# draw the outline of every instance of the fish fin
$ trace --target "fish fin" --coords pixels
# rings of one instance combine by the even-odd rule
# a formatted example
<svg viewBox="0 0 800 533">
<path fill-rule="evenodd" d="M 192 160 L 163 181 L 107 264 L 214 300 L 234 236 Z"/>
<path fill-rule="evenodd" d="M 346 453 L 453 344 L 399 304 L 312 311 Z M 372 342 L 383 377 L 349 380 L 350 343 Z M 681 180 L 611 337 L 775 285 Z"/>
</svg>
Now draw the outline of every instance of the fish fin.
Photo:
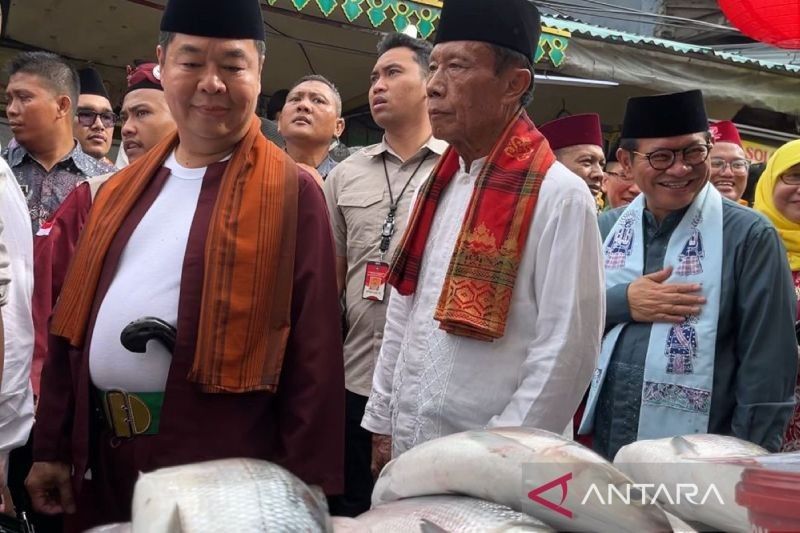
<svg viewBox="0 0 800 533">
<path fill-rule="evenodd" d="M 395 462 L 394 460 L 391 460 L 387 463 L 386 463 L 379 474 L 379 477 L 390 476 L 393 469 L 394 468 L 392 468 Z"/>
<path fill-rule="evenodd" d="M 698 455 L 697 449 L 695 445 L 686 439 L 682 436 L 677 436 L 672 438 L 671 445 L 677 455 L 684 457 L 683 456 L 689 455 L 693 457 Z"/>
<path fill-rule="evenodd" d="M 167 526 L 167 533 L 183 533 L 184 531 L 182 520 L 181 518 L 179 506 L 177 504 L 170 510 Z"/>
<path fill-rule="evenodd" d="M 309 492 L 309 496 L 315 500 L 314 503 L 318 506 L 324 508 L 327 513 L 329 511 L 328 507 L 327 500 L 324 490 L 320 486 L 316 485 L 308 485 Z"/>
<path fill-rule="evenodd" d="M 302 498 L 310 514 L 316 523 L 324 526 L 324 531 L 332 531 L 333 527 L 330 521 L 330 513 L 326 497 L 323 489 L 318 485 L 308 486 L 308 492 Z"/>
<path fill-rule="evenodd" d="M 420 521 L 420 533 L 450 533 L 445 529 L 426 518 L 422 518 Z"/>
</svg>

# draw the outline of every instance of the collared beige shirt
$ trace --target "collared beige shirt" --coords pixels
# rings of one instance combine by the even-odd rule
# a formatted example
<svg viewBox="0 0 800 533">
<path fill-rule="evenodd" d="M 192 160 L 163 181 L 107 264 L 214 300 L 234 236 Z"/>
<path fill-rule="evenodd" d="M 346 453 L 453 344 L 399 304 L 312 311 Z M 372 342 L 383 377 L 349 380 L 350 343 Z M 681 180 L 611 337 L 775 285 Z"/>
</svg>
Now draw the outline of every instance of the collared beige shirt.
<svg viewBox="0 0 800 533">
<path fill-rule="evenodd" d="M 395 232 L 384 260 L 389 264 L 405 230 L 412 200 L 418 187 L 428 176 L 447 146 L 445 142 L 431 138 L 417 153 L 403 162 L 385 141 L 365 148 L 347 158 L 331 171 L 325 182 L 324 190 L 332 224 L 337 256 L 347 258 L 345 300 L 348 329 L 344 344 L 345 385 L 348 391 L 364 396 L 370 395 L 374 367 L 382 342 L 386 311 L 390 290 L 386 288 L 384 302 L 362 299 L 367 262 L 380 260 L 379 250 L 382 226 L 390 209 L 390 197 L 383 165 L 385 159 L 392 194 L 396 200 L 405 184 L 412 179 L 399 201 L 395 217 Z M 419 170 L 410 178 L 419 165 Z"/>
</svg>

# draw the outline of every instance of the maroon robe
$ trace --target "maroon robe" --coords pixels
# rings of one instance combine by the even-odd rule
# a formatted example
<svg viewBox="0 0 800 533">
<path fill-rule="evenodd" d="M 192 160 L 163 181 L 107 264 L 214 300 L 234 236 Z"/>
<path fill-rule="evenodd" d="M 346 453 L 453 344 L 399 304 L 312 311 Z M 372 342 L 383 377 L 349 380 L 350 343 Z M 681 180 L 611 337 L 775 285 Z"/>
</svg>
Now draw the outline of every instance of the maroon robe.
<svg viewBox="0 0 800 533">
<path fill-rule="evenodd" d="M 35 235 L 34 240 L 34 287 L 32 307 L 35 336 L 34 350 L 31 373 L 31 378 L 34 394 L 39 395 L 42 366 L 47 353 L 49 323 L 51 315 L 65 278 L 68 264 L 74 253 L 80 233 L 85 226 L 92 203 L 90 187 L 87 183 L 81 183 L 66 198 L 48 221 L 40 227 L 49 231 L 46 235 Z"/>
<path fill-rule="evenodd" d="M 105 259 L 82 350 L 70 347 L 65 339 L 50 335 L 49 353 L 44 366 L 34 442 L 34 461 L 60 461 L 74 466 L 73 485 L 77 495 L 78 516 L 70 519 L 75 530 L 102 523 L 129 520 L 133 487 L 139 471 L 149 471 L 163 467 L 229 457 L 251 457 L 269 460 L 282 465 L 308 483 L 321 486 L 329 495 L 341 492 L 343 484 L 344 396 L 342 348 L 332 235 L 322 190 L 306 172 L 299 171 L 298 216 L 291 312 L 291 329 L 277 393 L 207 394 L 185 379 L 192 365 L 199 314 L 204 264 L 204 249 L 210 219 L 226 162 L 209 166 L 203 182 L 184 257 L 179 301 L 176 345 L 166 385 L 159 433 L 114 443 L 100 417 L 90 381 L 88 349 L 98 311 L 128 239 L 160 191 L 170 171 L 162 167 L 129 214 L 111 244 Z M 83 479 L 90 469 L 91 481 Z"/>
</svg>

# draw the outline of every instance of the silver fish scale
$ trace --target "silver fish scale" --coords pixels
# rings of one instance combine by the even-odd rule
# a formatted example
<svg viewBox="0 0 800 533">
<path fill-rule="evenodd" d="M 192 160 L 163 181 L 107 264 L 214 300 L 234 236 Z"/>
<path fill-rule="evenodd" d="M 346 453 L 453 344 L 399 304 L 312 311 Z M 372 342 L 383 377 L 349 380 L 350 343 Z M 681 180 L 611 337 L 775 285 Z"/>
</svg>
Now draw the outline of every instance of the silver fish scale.
<svg viewBox="0 0 800 533">
<path fill-rule="evenodd" d="M 457 501 L 434 508 L 430 518 L 440 518 L 447 523 L 460 523 L 471 526 L 461 530 L 466 532 L 479 531 L 483 530 L 486 525 L 529 521 L 529 517 L 504 506 L 483 500 L 471 500 L 467 506 Z"/>
<path fill-rule="evenodd" d="M 425 530 L 441 530 L 460 533 L 481 533 L 513 527 L 518 531 L 551 531 L 546 525 L 531 516 L 517 512 L 506 506 L 483 500 L 461 496 L 428 496 L 400 500 L 379 506 L 356 518 L 359 525 L 370 531 L 385 533 L 401 533 Z"/>
<path fill-rule="evenodd" d="M 326 532 L 328 516 L 326 503 L 299 479 L 279 466 L 264 461 L 235 459 L 229 459 L 166 469 L 142 476 L 149 478 L 148 490 L 154 494 L 161 490 L 161 498 L 173 498 L 178 511 L 181 533 L 202 533 L 214 531 L 257 532 Z M 134 525 L 136 530 L 140 530 L 137 518 L 134 511 Z"/>
</svg>

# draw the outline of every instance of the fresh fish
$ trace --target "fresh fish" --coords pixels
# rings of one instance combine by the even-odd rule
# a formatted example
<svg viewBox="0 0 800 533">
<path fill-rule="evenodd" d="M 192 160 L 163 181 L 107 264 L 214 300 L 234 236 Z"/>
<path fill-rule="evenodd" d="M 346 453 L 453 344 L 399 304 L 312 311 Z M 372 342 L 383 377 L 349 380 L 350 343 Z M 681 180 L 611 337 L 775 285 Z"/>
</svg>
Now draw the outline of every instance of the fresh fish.
<svg viewBox="0 0 800 533">
<path fill-rule="evenodd" d="M 456 532 L 460 533 L 541 532 L 549 532 L 553 530 L 531 516 L 516 511 L 506 506 L 483 500 L 462 496 L 424 496 L 396 501 L 379 506 L 351 520 L 334 519 L 334 532 L 339 533 L 423 533 Z"/>
<path fill-rule="evenodd" d="M 92 528 L 83 533 L 131 533 L 132 529 L 132 526 L 130 522 L 125 523 L 120 523 L 108 524 Z"/>
<path fill-rule="evenodd" d="M 693 434 L 682 436 L 651 440 L 641 440 L 628 445 L 621 448 L 614 459 L 614 465 L 619 461 L 628 463 L 633 462 L 639 463 L 658 462 L 676 462 L 686 459 L 698 459 L 755 456 L 760 456 L 768 454 L 767 450 L 757 445 L 734 437 L 709 434 Z"/>
<path fill-rule="evenodd" d="M 253 459 L 224 459 L 209 462 L 165 468 L 141 475 L 134 489 L 132 519 L 133 533 L 196 533 L 234 531 L 239 532 L 280 531 L 326 532 L 332 530 L 324 495 L 310 488 L 288 471 L 272 463 Z"/>
<path fill-rule="evenodd" d="M 673 533 L 697 533 L 698 530 L 690 526 L 685 522 L 673 514 L 666 512 L 669 521 L 672 528 Z"/>
<path fill-rule="evenodd" d="M 334 533 L 357 533 L 359 530 L 359 524 L 357 519 L 343 516 L 333 516 L 331 520 Z"/>
<path fill-rule="evenodd" d="M 712 528 L 727 531 L 750 531 L 746 509 L 735 503 L 735 488 L 746 465 L 754 463 L 757 457 L 767 455 L 769 451 L 752 443 L 728 436 L 705 434 L 694 434 L 662 439 L 637 441 L 620 449 L 614 460 L 614 465 L 640 484 L 654 484 L 653 494 L 658 494 L 658 500 L 665 509 L 689 523 L 704 529 Z M 664 491 L 658 490 L 663 485 Z"/>
<path fill-rule="evenodd" d="M 623 490 L 633 482 L 597 454 L 572 441 L 551 432 L 529 428 L 504 428 L 459 433 L 426 442 L 406 452 L 389 463 L 381 473 L 372 495 L 373 508 L 395 500 L 441 494 L 459 494 L 497 503 L 531 515 L 557 530 L 576 531 L 671 531 L 667 517 L 657 505 L 634 500 L 628 505 L 618 500 L 605 504 L 590 500 L 585 506 L 581 503 L 594 483 L 604 490 L 610 484 Z M 571 518 L 557 510 L 529 500 L 527 492 L 567 474 L 571 475 L 563 495 L 556 486 L 544 498 L 571 512 Z"/>
</svg>

